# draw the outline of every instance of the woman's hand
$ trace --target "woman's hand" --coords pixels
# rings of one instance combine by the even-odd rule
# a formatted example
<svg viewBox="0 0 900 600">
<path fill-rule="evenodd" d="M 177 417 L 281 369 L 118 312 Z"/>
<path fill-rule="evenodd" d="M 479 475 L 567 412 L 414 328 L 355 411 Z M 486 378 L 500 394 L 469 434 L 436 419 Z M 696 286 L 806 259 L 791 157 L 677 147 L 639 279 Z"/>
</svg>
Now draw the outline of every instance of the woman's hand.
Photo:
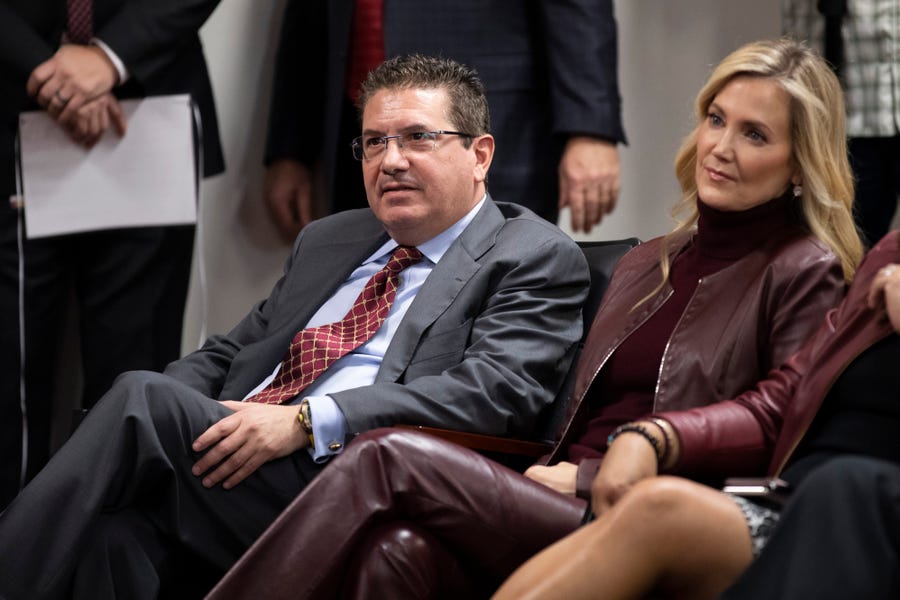
<svg viewBox="0 0 900 600">
<path fill-rule="evenodd" d="M 889 264 L 879 270 L 870 287 L 868 298 L 868 305 L 873 309 L 883 305 L 894 329 L 900 334 L 900 264 Z"/>
<path fill-rule="evenodd" d="M 567 495 L 574 497 L 576 493 L 577 473 L 578 468 L 575 464 L 567 462 L 561 462 L 552 466 L 535 465 L 527 469 L 523 475 L 561 493 Z"/>
<path fill-rule="evenodd" d="M 591 501 L 594 514 L 599 517 L 613 505 L 634 485 L 641 480 L 658 475 L 658 461 L 656 451 L 644 436 L 634 432 L 623 432 L 617 436 L 607 451 L 600 469 L 593 482 Z"/>
</svg>

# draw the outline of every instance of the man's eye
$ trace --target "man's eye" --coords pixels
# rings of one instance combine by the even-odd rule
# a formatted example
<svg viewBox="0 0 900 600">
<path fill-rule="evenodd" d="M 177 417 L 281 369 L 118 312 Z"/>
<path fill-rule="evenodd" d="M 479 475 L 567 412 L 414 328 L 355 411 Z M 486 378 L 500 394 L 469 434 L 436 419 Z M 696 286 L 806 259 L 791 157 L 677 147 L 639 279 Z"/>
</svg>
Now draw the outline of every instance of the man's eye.
<svg viewBox="0 0 900 600">
<path fill-rule="evenodd" d="M 408 134 L 409 140 L 415 142 L 420 141 L 433 140 L 435 136 L 430 132 L 413 132 Z"/>
<path fill-rule="evenodd" d="M 370 147 L 383 146 L 384 144 L 384 137 L 372 137 L 370 138 L 364 139 L 363 143 L 366 147 Z"/>
</svg>

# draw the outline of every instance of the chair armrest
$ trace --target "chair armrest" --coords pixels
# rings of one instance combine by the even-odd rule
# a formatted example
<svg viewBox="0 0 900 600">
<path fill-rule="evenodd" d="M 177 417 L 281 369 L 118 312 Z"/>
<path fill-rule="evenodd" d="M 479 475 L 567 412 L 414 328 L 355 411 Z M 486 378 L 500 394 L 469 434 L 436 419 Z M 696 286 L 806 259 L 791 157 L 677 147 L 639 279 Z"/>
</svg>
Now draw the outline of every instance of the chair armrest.
<svg viewBox="0 0 900 600">
<path fill-rule="evenodd" d="M 415 425 L 397 425 L 396 427 L 427 433 L 476 451 L 507 454 L 537 458 L 548 454 L 553 448 L 552 444 L 494 436 Z"/>
</svg>

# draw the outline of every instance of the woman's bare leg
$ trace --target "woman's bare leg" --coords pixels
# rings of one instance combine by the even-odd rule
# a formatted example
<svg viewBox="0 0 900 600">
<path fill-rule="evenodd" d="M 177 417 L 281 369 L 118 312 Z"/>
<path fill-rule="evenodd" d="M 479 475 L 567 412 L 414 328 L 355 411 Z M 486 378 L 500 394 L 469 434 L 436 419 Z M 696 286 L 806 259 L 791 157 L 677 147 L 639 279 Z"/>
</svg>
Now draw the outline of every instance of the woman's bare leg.
<svg viewBox="0 0 900 600">
<path fill-rule="evenodd" d="M 675 477 L 658 477 L 639 483 L 605 515 L 549 547 L 528 561 L 511 576 L 494 596 L 495 600 L 526 600 L 557 598 L 575 599 L 608 599 L 641 598 L 653 591 L 660 591 L 672 598 L 714 598 L 739 576 L 752 560 L 751 542 L 746 521 L 737 504 L 726 495 L 711 488 Z"/>
</svg>

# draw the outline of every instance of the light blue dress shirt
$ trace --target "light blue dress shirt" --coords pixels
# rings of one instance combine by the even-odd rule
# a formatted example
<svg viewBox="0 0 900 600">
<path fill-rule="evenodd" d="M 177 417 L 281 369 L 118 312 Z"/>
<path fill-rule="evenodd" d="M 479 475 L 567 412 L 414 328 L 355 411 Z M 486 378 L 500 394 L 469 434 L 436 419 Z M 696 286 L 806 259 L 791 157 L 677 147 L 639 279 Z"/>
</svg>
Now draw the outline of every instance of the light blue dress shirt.
<svg viewBox="0 0 900 600">
<path fill-rule="evenodd" d="M 343 449 L 347 423 L 339 407 L 328 394 L 373 384 L 386 351 L 398 327 L 419 290 L 433 269 L 452 244 L 473 219 L 484 203 L 484 197 L 464 217 L 437 236 L 417 247 L 424 257 L 420 262 L 407 268 L 400 273 L 400 282 L 394 301 L 384 322 L 371 339 L 335 362 L 306 389 L 303 396 L 295 398 L 289 404 L 299 404 L 304 397 L 309 401 L 315 448 L 308 448 L 315 462 L 323 462 Z M 304 329 L 338 321 L 348 312 L 370 278 L 384 267 L 398 244 L 391 238 L 362 263 L 310 319 Z M 245 399 L 259 392 L 273 380 L 281 368 L 280 363 L 273 373 L 246 395 Z"/>
</svg>

